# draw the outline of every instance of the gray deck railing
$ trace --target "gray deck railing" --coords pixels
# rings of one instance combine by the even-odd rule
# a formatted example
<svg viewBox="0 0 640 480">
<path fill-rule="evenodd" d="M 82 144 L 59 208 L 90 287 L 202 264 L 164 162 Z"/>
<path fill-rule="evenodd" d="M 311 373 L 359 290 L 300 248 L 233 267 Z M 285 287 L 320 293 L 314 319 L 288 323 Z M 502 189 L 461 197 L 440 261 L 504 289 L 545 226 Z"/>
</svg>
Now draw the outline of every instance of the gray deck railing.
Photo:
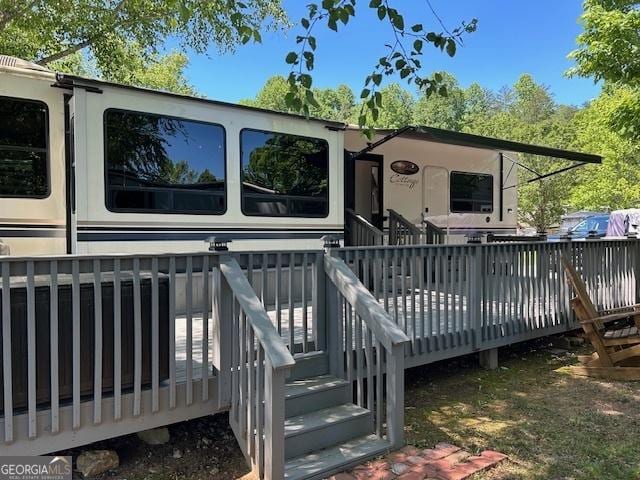
<svg viewBox="0 0 640 480">
<path fill-rule="evenodd" d="M 199 416 L 218 409 L 218 402 L 212 397 L 218 378 L 210 366 L 211 356 L 217 352 L 210 335 L 211 291 L 208 284 L 209 275 L 217 266 L 217 256 L 206 254 L 184 255 L 140 255 L 35 257 L 31 258 L 5 257 L 1 260 L 2 342 L 0 396 L 0 428 L 3 433 L 2 454 L 39 454 L 51 451 L 54 445 L 64 448 Z"/>
<path fill-rule="evenodd" d="M 280 474 L 282 464 L 281 453 L 284 376 L 292 354 L 329 349 L 333 372 L 353 381 L 357 402 L 374 412 L 376 430 L 396 444 L 401 438 L 402 369 L 564 331 L 577 327 L 569 305 L 571 295 L 562 273 L 560 254 L 569 257 L 584 279 L 597 307 L 609 309 L 640 301 L 640 240 L 604 240 L 550 243 L 538 242 L 473 245 L 421 245 L 353 247 L 323 251 L 240 252 L 163 255 L 78 255 L 43 257 L 4 257 L 0 259 L 0 451 L 2 455 L 41 454 L 231 409 L 233 429 L 255 467 L 266 477 Z"/>
<path fill-rule="evenodd" d="M 395 247 L 349 247 L 337 252 L 411 340 L 411 348 L 408 352 L 407 365 L 416 365 L 568 330 L 577 327 L 569 303 L 571 295 L 562 273 L 559 256 L 564 253 L 572 258 L 599 306 L 611 308 L 637 302 L 639 285 L 636 274 L 640 259 L 640 243 L 636 240 L 603 240 L 603 241 L 466 245 L 430 245 Z"/>
<path fill-rule="evenodd" d="M 219 300 L 224 319 L 231 319 L 230 326 L 223 320 L 220 325 L 222 338 L 230 339 L 231 348 L 226 357 L 231 373 L 231 396 L 230 423 L 238 441 L 251 462 L 259 478 L 275 479 L 284 478 L 284 429 L 285 407 L 285 380 L 289 370 L 295 363 L 294 359 L 238 263 L 233 257 L 226 255 L 220 258 L 221 281 Z M 223 363 L 221 371 L 230 371 Z"/>
<path fill-rule="evenodd" d="M 385 436 L 392 445 L 398 447 L 403 444 L 404 410 L 404 349 L 409 340 L 403 331 L 394 323 L 389 315 L 346 265 L 341 259 L 326 255 L 325 260 L 325 269 L 328 279 L 327 295 L 331 320 L 328 343 L 332 349 L 329 353 L 331 370 L 337 377 L 346 379 L 353 388 L 355 384 L 357 404 L 373 413 L 375 420 L 375 431 L 379 437 Z M 383 375 L 386 371 L 386 389 L 383 383 Z M 386 405 L 386 417 L 382 412 Z"/>
<path fill-rule="evenodd" d="M 345 241 L 347 245 L 356 246 L 365 246 L 384 245 L 385 238 L 384 233 L 359 214 L 350 209 L 345 209 Z"/>
</svg>

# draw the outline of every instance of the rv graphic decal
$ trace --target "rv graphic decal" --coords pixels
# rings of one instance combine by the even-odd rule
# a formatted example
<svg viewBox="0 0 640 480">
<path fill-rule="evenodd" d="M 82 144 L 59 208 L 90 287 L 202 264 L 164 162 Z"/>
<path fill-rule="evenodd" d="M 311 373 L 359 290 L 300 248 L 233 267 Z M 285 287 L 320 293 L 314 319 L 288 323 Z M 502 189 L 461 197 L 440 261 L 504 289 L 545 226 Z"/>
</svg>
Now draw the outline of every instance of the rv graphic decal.
<svg viewBox="0 0 640 480">
<path fill-rule="evenodd" d="M 410 178 L 406 175 L 402 175 L 396 173 L 390 176 L 389 183 L 410 189 L 413 189 L 418 182 L 419 182 L 419 178 Z"/>
<path fill-rule="evenodd" d="M 410 161 L 404 160 L 400 160 L 398 161 L 394 161 L 390 166 L 391 169 L 398 174 L 405 175 L 413 175 L 418 173 L 419 169 L 418 165 Z"/>
</svg>

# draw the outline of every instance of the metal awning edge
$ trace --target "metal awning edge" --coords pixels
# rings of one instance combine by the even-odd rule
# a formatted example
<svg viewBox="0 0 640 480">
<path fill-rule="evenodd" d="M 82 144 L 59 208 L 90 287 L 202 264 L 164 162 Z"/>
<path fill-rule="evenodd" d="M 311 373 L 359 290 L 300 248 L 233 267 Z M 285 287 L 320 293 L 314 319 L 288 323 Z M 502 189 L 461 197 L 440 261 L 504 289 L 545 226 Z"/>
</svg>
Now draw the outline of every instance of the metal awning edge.
<svg viewBox="0 0 640 480">
<path fill-rule="evenodd" d="M 354 154 L 354 158 L 370 151 L 382 144 L 396 137 L 411 138 L 422 140 L 461 146 L 507 152 L 524 153 L 587 163 L 602 163 L 602 156 L 595 154 L 585 153 L 506 140 L 424 126 L 409 126 L 390 130 L 378 130 L 376 132 L 385 136 L 376 142 L 369 145 L 364 149 Z"/>
</svg>

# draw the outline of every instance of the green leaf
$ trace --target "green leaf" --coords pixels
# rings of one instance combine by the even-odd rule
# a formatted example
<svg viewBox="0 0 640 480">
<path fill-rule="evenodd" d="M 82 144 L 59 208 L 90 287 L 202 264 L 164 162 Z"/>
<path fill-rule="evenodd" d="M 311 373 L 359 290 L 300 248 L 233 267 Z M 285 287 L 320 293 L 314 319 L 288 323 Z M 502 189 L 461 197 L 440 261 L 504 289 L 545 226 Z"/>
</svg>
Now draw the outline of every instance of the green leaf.
<svg viewBox="0 0 640 480">
<path fill-rule="evenodd" d="M 330 29 L 333 30 L 337 32 L 338 28 L 337 27 L 337 22 L 335 19 L 331 18 L 330 17 L 327 23 L 327 24 Z"/>
<path fill-rule="evenodd" d="M 373 74 L 372 76 L 372 80 L 375 84 L 375 85 L 379 86 L 382 80 L 382 75 L 380 74 Z"/>
<path fill-rule="evenodd" d="M 423 30 L 423 25 L 421 24 L 416 24 L 412 26 L 411 29 L 414 32 L 418 32 Z"/>
<path fill-rule="evenodd" d="M 397 13 L 391 17 L 393 26 L 398 30 L 404 30 L 404 21 L 403 16 Z"/>
<path fill-rule="evenodd" d="M 315 97 L 312 90 L 306 90 L 305 95 L 307 102 L 314 107 L 319 108 L 320 106 Z"/>
<path fill-rule="evenodd" d="M 285 60 L 287 64 L 294 64 L 296 63 L 298 59 L 298 55 L 295 52 L 291 51 L 293 52 L 289 52 L 286 57 Z"/>
<path fill-rule="evenodd" d="M 362 90 L 360 97 L 361 98 L 363 99 L 368 97 L 371 91 L 370 90 L 365 88 L 365 89 Z"/>
<path fill-rule="evenodd" d="M 378 6 L 377 12 L 378 18 L 381 20 L 385 18 L 387 11 L 386 7 L 382 6 L 380 6 L 379 8 Z"/>
<path fill-rule="evenodd" d="M 452 39 L 448 39 L 446 49 L 447 54 L 451 57 L 455 56 L 457 48 L 456 42 Z"/>
<path fill-rule="evenodd" d="M 378 107 L 382 107 L 382 96 L 381 92 L 377 91 L 376 91 L 374 95 L 375 95 L 375 101 Z"/>
<path fill-rule="evenodd" d="M 310 75 L 306 74 L 301 74 L 300 77 L 300 84 L 304 87 L 308 89 L 311 88 L 312 82 L 312 78 Z"/>
<path fill-rule="evenodd" d="M 400 72 L 400 78 L 403 79 L 407 77 L 411 72 L 411 69 L 409 68 L 403 68 Z"/>
<path fill-rule="evenodd" d="M 371 8 L 377 8 L 381 6 L 382 2 L 382 0 L 371 0 L 369 6 Z"/>
<path fill-rule="evenodd" d="M 416 39 L 413 44 L 414 50 L 419 53 L 422 51 L 423 45 L 423 41 L 419 39 Z"/>
<path fill-rule="evenodd" d="M 439 95 L 443 97 L 447 97 L 448 95 L 447 87 L 444 85 L 442 85 L 438 90 Z"/>
<path fill-rule="evenodd" d="M 317 44 L 316 43 L 316 38 L 312 36 L 309 36 L 308 38 L 308 42 L 311 48 L 311 49 L 315 51 L 316 49 Z"/>
<path fill-rule="evenodd" d="M 301 24 L 304 29 L 308 29 L 310 25 L 310 23 L 308 19 L 304 18 L 301 19 Z"/>
<path fill-rule="evenodd" d="M 406 62 L 405 60 L 401 58 L 396 61 L 395 66 L 396 69 L 399 70 L 405 67 L 406 66 Z"/>
</svg>

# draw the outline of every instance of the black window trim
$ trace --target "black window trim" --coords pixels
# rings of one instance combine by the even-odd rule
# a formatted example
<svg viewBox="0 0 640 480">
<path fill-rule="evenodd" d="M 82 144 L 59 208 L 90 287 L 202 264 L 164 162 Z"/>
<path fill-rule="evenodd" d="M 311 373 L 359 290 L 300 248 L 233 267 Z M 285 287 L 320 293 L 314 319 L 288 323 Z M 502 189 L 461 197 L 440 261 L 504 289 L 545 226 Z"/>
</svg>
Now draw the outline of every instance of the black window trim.
<svg viewBox="0 0 640 480">
<path fill-rule="evenodd" d="M 239 158 L 240 180 L 240 188 L 241 210 L 243 216 L 254 218 L 294 218 L 325 219 L 329 217 L 331 212 L 331 205 L 330 196 L 331 192 L 330 169 L 331 154 L 329 142 L 323 138 L 312 137 L 289 132 L 273 131 L 248 127 L 240 129 L 238 140 L 239 139 L 240 154 Z M 300 214 L 278 215 L 266 215 L 247 213 L 245 210 L 245 203 L 243 191 L 244 187 L 243 174 L 243 148 L 242 135 L 245 131 L 258 132 L 258 133 L 288 135 L 322 142 L 326 145 L 327 153 L 327 213 L 323 215 L 310 215 Z"/>
<path fill-rule="evenodd" d="M 153 112 L 147 112 L 113 107 L 105 109 L 103 113 L 103 156 L 104 188 L 104 204 L 107 211 L 115 213 L 129 213 L 155 215 L 176 215 L 221 216 L 226 214 L 229 208 L 228 201 L 228 169 L 227 134 L 226 129 L 223 125 L 218 123 L 165 114 L 160 114 Z M 161 117 L 219 127 L 222 129 L 224 155 L 223 153 L 224 169 L 224 209 L 218 212 L 197 211 L 187 210 L 157 210 L 126 208 L 110 208 L 108 204 L 108 185 L 107 134 L 107 126 L 106 117 L 109 112 L 120 112 Z"/>
<path fill-rule="evenodd" d="M 51 195 L 51 172 L 50 149 L 50 121 L 49 106 L 45 101 L 36 99 L 16 97 L 6 96 L 0 95 L 0 101 L 5 99 L 37 104 L 44 106 L 45 112 L 45 136 L 46 148 L 36 147 L 22 147 L 0 146 L 0 150 L 20 151 L 31 152 L 45 153 L 46 171 L 46 194 L 42 195 L 12 195 L 0 194 L 0 198 L 15 199 L 27 199 L 40 200 L 49 198 Z"/>
<path fill-rule="evenodd" d="M 449 171 L 449 209 L 450 213 L 456 213 L 478 215 L 482 215 L 493 214 L 495 210 L 494 204 L 495 200 L 493 197 L 495 192 L 494 175 L 490 173 L 459 171 Z M 473 211 L 457 210 L 453 210 L 452 206 L 453 206 L 452 190 L 451 186 L 453 174 L 459 174 L 480 176 L 489 177 L 491 178 L 492 191 L 491 206 L 491 211 Z"/>
</svg>

